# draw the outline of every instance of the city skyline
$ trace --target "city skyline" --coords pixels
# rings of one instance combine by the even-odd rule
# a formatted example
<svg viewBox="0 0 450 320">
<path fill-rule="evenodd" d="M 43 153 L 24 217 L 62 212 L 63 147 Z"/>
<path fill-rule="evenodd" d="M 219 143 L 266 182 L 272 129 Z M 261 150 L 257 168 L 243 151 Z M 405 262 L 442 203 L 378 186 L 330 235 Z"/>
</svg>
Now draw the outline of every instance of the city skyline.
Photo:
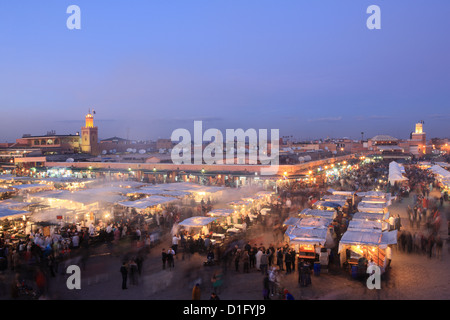
<svg viewBox="0 0 450 320">
<path fill-rule="evenodd" d="M 388 134 L 401 139 L 408 139 L 417 121 L 424 120 L 427 137 L 448 137 L 450 65 L 450 40 L 442 36 L 450 27 L 446 14 L 450 8 L 450 3 L 439 1 L 428 4 L 408 1 L 386 2 L 380 1 L 352 1 L 309 3 L 260 1 L 256 3 L 235 1 L 214 3 L 204 1 L 163 3 L 138 1 L 113 3 L 76 1 L 81 10 L 81 30 L 68 30 L 66 24 L 68 2 L 46 4 L 13 2 L 0 5 L 0 36 L 3 41 L 0 65 L 2 72 L 0 102 L 2 114 L 0 121 L 0 142 L 13 142 L 24 134 L 41 135 L 53 129 L 58 134 L 72 134 L 79 132 L 89 108 L 97 110 L 96 121 L 100 140 L 116 136 L 138 140 L 169 138 L 173 130 L 180 128 L 192 130 L 194 120 L 202 120 L 207 128 L 280 129 L 280 136 L 290 135 L 302 140 L 347 137 L 352 139 L 369 138 L 379 134 Z M 382 10 L 382 30 L 367 30 L 367 6 L 376 3 Z"/>
</svg>

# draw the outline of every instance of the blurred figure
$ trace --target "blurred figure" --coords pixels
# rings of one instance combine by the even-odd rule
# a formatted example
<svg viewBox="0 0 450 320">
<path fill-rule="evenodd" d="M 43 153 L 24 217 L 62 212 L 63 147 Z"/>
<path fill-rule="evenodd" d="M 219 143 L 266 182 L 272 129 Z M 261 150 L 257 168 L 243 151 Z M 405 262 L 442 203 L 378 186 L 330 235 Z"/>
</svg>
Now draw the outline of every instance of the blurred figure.
<svg viewBox="0 0 450 320">
<path fill-rule="evenodd" d="M 127 262 L 123 262 L 123 263 L 120 269 L 120 272 L 122 276 L 122 288 L 123 290 L 127 289 L 127 285 L 128 269 L 126 263 Z"/>
<path fill-rule="evenodd" d="M 194 287 L 192 291 L 192 300 L 200 300 L 201 296 L 201 292 L 199 283 L 197 283 Z"/>
</svg>

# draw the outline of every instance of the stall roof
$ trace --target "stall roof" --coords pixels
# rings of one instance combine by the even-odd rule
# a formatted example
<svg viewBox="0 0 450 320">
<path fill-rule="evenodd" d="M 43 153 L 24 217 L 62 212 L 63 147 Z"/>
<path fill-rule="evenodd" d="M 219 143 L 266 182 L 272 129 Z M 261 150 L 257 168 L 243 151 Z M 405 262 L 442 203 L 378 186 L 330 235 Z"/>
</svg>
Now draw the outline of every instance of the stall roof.
<svg viewBox="0 0 450 320">
<path fill-rule="evenodd" d="M 29 215 L 30 213 L 30 212 L 22 210 L 15 210 L 3 207 L 0 207 L 0 219 L 9 218 L 18 216 Z"/>
<path fill-rule="evenodd" d="M 305 208 L 307 209 L 303 209 L 299 214 L 301 216 L 312 216 L 328 218 L 335 219 L 336 217 L 336 211 L 321 210 L 313 209 Z"/>
<path fill-rule="evenodd" d="M 357 192 L 357 196 L 362 197 L 372 197 L 385 198 L 389 198 L 391 194 L 380 191 L 368 191 L 366 192 Z"/>
<path fill-rule="evenodd" d="M 208 216 L 217 217 L 225 217 L 230 215 L 233 214 L 234 210 L 232 209 L 215 209 L 207 213 Z"/>
<path fill-rule="evenodd" d="M 179 200 L 177 198 L 169 197 L 155 196 L 151 196 L 149 197 L 133 201 L 128 201 L 118 202 L 118 204 L 123 206 L 128 207 L 139 209 L 144 209 L 146 208 L 168 203 Z"/>
<path fill-rule="evenodd" d="M 346 195 L 339 195 L 335 194 L 337 195 L 324 195 L 322 198 L 323 201 L 327 201 L 336 202 L 334 201 L 343 202 L 341 201 L 346 202 L 348 198 Z"/>
<path fill-rule="evenodd" d="M 313 228 L 328 228 L 328 226 L 332 223 L 332 219 L 330 218 L 318 217 L 313 217 L 309 216 L 309 217 L 300 218 L 292 217 L 287 219 L 283 224 L 283 225 L 296 227 L 299 228 L 306 228 L 304 229 Z"/>
<path fill-rule="evenodd" d="M 303 228 L 289 227 L 285 234 L 290 238 L 290 243 L 296 242 L 323 245 L 325 245 L 328 229 L 324 228 L 315 228 L 311 229 Z"/>
<path fill-rule="evenodd" d="M 360 202 L 358 205 L 358 211 L 368 212 L 383 213 L 387 207 L 387 205 L 382 203 L 374 203 L 364 202 Z"/>
<path fill-rule="evenodd" d="M 371 232 L 369 231 L 355 230 L 347 230 L 343 235 L 340 241 L 340 244 L 360 245 L 379 246 L 387 245 L 392 244 L 397 244 L 397 230 L 392 231 L 388 232 L 375 231 Z"/>
<path fill-rule="evenodd" d="M 242 206 L 251 205 L 253 202 L 251 200 L 247 199 L 248 200 L 240 199 L 242 200 L 232 201 L 228 203 L 228 204 L 232 206 Z"/>
<path fill-rule="evenodd" d="M 440 166 L 439 165 L 435 165 L 431 167 L 428 170 L 432 171 L 434 174 L 439 175 L 443 178 L 450 178 L 450 172 L 446 170 Z"/>
<path fill-rule="evenodd" d="M 326 191 L 330 193 L 333 195 L 340 195 L 348 197 L 352 197 L 355 193 L 354 191 L 343 191 L 335 190 L 331 188 Z"/>
<path fill-rule="evenodd" d="M 347 204 L 346 200 L 336 200 L 330 201 L 326 200 L 324 201 L 318 201 L 314 203 L 314 206 L 317 207 L 319 206 L 331 208 L 336 208 L 343 207 Z"/>
<path fill-rule="evenodd" d="M 215 217 L 210 217 L 198 216 L 194 216 L 196 217 L 191 217 L 180 222 L 179 225 L 180 226 L 191 227 L 202 227 L 207 225 L 218 219 Z"/>
<path fill-rule="evenodd" d="M 294 226 L 298 225 L 298 224 L 301 219 L 302 218 L 295 217 L 292 217 L 288 218 L 288 219 L 284 221 L 283 225 L 288 226 Z"/>
<path fill-rule="evenodd" d="M 28 207 L 29 203 L 20 202 L 16 201 L 13 199 L 6 199 L 8 200 L 0 201 L 0 208 L 4 208 L 16 210 L 21 210 L 24 208 Z"/>
<path fill-rule="evenodd" d="M 371 220 L 365 221 L 367 220 L 360 220 L 357 219 L 349 221 L 348 230 L 354 229 L 359 230 L 368 230 L 379 231 L 383 230 L 382 222 L 375 221 Z"/>
<path fill-rule="evenodd" d="M 353 216 L 352 220 L 369 220 L 373 221 L 380 220 L 385 220 L 389 218 L 389 213 L 380 213 L 362 212 L 356 212 Z"/>
<path fill-rule="evenodd" d="M 191 194 L 192 193 L 188 191 L 174 190 L 163 190 L 160 188 L 148 187 L 144 187 L 142 188 L 138 188 L 127 191 L 127 193 L 145 194 L 148 195 L 163 195 L 177 197 L 183 197 Z"/>
<path fill-rule="evenodd" d="M 371 197 L 367 196 L 362 198 L 361 202 L 370 203 L 380 203 L 384 204 L 388 203 L 389 200 L 387 198 Z"/>
</svg>

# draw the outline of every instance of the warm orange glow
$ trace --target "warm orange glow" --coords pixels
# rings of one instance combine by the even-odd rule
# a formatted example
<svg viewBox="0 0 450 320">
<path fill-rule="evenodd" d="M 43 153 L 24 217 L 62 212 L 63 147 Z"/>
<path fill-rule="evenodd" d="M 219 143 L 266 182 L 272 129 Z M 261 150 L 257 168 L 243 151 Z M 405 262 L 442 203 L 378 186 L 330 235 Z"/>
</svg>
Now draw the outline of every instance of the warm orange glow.
<svg viewBox="0 0 450 320">
<path fill-rule="evenodd" d="M 94 126 L 93 117 L 94 116 L 90 113 L 86 115 L 85 127 L 88 128 L 93 128 Z"/>
</svg>

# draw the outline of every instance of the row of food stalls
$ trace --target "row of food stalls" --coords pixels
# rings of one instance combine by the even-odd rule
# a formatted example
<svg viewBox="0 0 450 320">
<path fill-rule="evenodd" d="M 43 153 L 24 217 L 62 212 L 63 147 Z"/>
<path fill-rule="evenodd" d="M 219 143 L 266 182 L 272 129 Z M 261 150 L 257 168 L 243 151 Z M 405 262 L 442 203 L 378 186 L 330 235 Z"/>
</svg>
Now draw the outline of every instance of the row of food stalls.
<svg viewBox="0 0 450 320">
<path fill-rule="evenodd" d="M 397 243 L 397 230 L 390 231 L 388 207 L 393 203 L 390 194 L 376 191 L 362 192 L 338 191 L 330 189 L 327 196 L 322 197 L 322 200 L 315 203 L 312 209 L 304 209 L 295 217 L 290 218 L 283 223 L 287 227 L 285 237 L 289 244 L 294 247 L 299 254 L 299 258 L 315 261 L 318 259 L 322 266 L 328 265 L 328 257 L 331 249 L 337 248 L 342 264 L 346 263 L 350 265 L 357 263 L 361 256 L 376 263 L 384 272 L 386 265 L 386 250 L 390 250 L 389 246 Z M 339 211 L 347 204 L 357 203 L 358 211 L 350 216 L 347 228 L 339 241 L 333 229 Z"/>
<path fill-rule="evenodd" d="M 338 252 L 340 253 L 341 264 L 347 263 L 351 266 L 357 265 L 360 259 L 363 258 L 376 264 L 384 273 L 387 263 L 387 250 L 391 250 L 390 246 L 397 244 L 397 230 L 390 231 L 391 227 L 389 223 L 389 207 L 395 198 L 390 193 L 386 193 L 379 191 L 369 191 L 367 192 L 357 192 L 356 195 L 361 199 L 357 206 L 358 210 L 353 216 L 347 228 L 339 242 Z"/>
<path fill-rule="evenodd" d="M 115 181 L 101 184 L 93 180 L 87 180 L 86 183 L 76 181 L 72 178 L 47 178 L 45 183 L 31 184 L 32 180 L 20 177 L 5 177 L 4 181 L 8 181 L 10 185 L 24 191 L 20 196 L 0 202 L 0 208 L 8 202 L 8 209 L 28 210 L 25 219 L 32 224 L 47 223 L 58 226 L 69 224 L 80 223 L 84 227 L 92 224 L 106 222 L 112 219 L 119 208 L 124 212 L 134 211 L 147 217 L 160 213 L 171 204 L 180 205 L 187 205 L 198 204 L 202 201 L 206 202 L 220 200 L 226 187 L 207 186 L 186 182 L 154 185 L 135 181 Z M 242 226 L 241 213 L 249 213 L 251 208 L 258 206 L 270 197 L 271 193 L 261 192 L 253 197 L 249 197 L 241 201 L 227 204 L 229 215 L 226 226 Z M 14 220 L 25 212 L 5 211 L 3 217 Z M 59 188 L 55 189 L 55 182 L 59 183 Z M 13 202 L 17 208 L 11 208 Z M 233 229 L 229 227 L 230 233 Z"/>
</svg>

